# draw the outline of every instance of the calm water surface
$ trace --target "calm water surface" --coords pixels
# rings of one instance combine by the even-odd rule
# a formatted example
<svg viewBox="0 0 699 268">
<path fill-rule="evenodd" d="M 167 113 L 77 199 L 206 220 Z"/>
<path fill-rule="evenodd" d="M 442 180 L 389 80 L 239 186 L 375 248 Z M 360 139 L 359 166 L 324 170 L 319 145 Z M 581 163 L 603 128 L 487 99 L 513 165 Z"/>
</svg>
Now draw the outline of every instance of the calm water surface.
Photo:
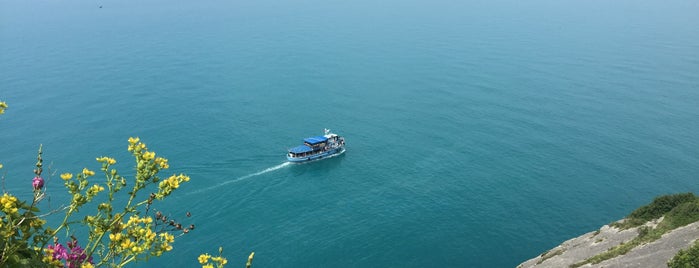
<svg viewBox="0 0 699 268">
<path fill-rule="evenodd" d="M 83 167 L 100 168 L 93 159 L 106 154 L 117 158 L 121 171 L 127 175 L 132 168 L 126 148 L 128 136 L 139 136 L 155 151 L 171 160 L 171 172 L 189 174 L 193 180 L 157 208 L 196 226 L 195 232 L 177 239 L 172 254 L 142 267 L 197 266 L 196 256 L 223 247 L 231 265 L 242 265 L 250 251 L 256 251 L 256 267 L 512 267 L 564 241 L 620 218 L 657 195 L 699 190 L 699 21 L 697 1 L 446 1 L 203 1 L 30 1 L 0 0 L 0 98 L 11 106 L 0 119 L 0 154 L 6 189 L 27 199 L 38 144 L 44 144 L 44 158 L 54 173 L 79 172 Z M 319 135 L 327 127 L 346 137 L 348 152 L 340 157 L 304 165 L 284 165 L 284 152 L 307 136 Z M 48 181 L 52 208 L 67 201 L 57 175 Z"/>
</svg>

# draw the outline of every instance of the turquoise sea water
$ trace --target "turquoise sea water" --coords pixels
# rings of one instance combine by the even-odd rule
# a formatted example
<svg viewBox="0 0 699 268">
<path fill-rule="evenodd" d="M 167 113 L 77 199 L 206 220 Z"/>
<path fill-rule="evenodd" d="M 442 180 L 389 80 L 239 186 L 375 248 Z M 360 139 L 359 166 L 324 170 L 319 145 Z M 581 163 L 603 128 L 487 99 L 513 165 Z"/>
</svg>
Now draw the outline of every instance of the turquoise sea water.
<svg viewBox="0 0 699 268">
<path fill-rule="evenodd" d="M 171 161 L 171 172 L 185 172 L 193 178 L 170 199 L 156 207 L 197 226 L 194 232 L 177 240 L 172 254 L 141 267 L 195 267 L 199 253 L 216 251 L 222 245 L 231 266 L 242 266 L 251 250 L 256 252 L 254 267 L 512 267 L 564 241 L 622 217 L 656 195 L 699 190 L 699 21 L 697 1 L 381 1 L 104 1 L 28 1 L 0 0 L 0 98 L 11 106 L 0 119 L 0 160 L 7 190 L 27 198 L 38 144 L 44 145 L 44 158 L 55 173 L 78 172 L 84 167 L 99 168 L 93 158 L 105 155 L 115 156 L 126 174 L 131 167 L 126 148 L 128 136 L 139 136 L 154 150 Z M 307 136 L 320 135 L 327 127 L 347 138 L 347 153 L 340 157 L 302 165 L 284 165 L 284 152 Z M 59 178 L 54 174 L 48 183 L 52 208 L 66 201 Z"/>
</svg>

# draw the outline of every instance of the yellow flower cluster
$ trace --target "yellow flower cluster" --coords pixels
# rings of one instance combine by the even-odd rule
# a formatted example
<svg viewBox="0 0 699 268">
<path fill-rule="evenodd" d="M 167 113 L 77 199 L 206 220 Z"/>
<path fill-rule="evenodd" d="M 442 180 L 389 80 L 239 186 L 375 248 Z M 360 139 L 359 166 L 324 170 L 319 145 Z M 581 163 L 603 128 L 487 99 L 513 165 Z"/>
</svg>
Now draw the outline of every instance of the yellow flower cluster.
<svg viewBox="0 0 699 268">
<path fill-rule="evenodd" d="M 223 265 L 227 264 L 227 259 L 219 256 L 217 257 L 212 257 L 211 259 L 213 262 L 217 262 Z"/>
<path fill-rule="evenodd" d="M 128 151 L 132 151 L 144 149 L 146 148 L 146 145 L 143 143 L 141 143 L 139 138 L 137 137 L 130 137 L 128 140 L 129 144 L 128 147 Z"/>
<path fill-rule="evenodd" d="M 108 157 L 100 157 L 95 159 L 101 163 L 106 163 L 110 165 L 114 165 L 116 162 L 116 160 L 112 158 Z"/>
<path fill-rule="evenodd" d="M 82 173 L 85 177 L 94 176 L 95 174 L 95 172 L 87 169 L 88 168 L 84 168 L 82 172 Z"/>
<path fill-rule="evenodd" d="M 225 264 L 227 264 L 227 259 L 220 256 L 212 256 L 208 254 L 201 254 L 198 258 L 199 263 L 202 265 L 202 268 L 213 268 L 215 263 L 217 267 L 224 267 Z"/>
<path fill-rule="evenodd" d="M 97 184 L 94 184 L 93 186 L 87 189 L 86 194 L 89 197 L 87 198 L 92 197 L 98 195 L 96 194 L 104 190 L 104 187 Z"/>
<path fill-rule="evenodd" d="M 140 141 L 140 138 L 137 137 L 133 138 L 135 137 L 130 137 L 128 140 L 129 144 L 134 145 Z"/>
<path fill-rule="evenodd" d="M 168 159 L 162 158 L 163 157 L 158 157 L 153 161 L 162 169 L 167 169 L 169 168 Z"/>
<path fill-rule="evenodd" d="M 162 188 L 167 186 L 172 188 L 177 189 L 179 186 L 179 182 L 182 180 L 177 177 L 177 176 L 174 175 L 166 179 L 160 183 L 160 187 Z"/>
<path fill-rule="evenodd" d="M 113 233 L 109 235 L 110 240 L 114 243 L 119 251 L 128 251 L 133 254 L 139 254 L 149 249 L 155 238 L 156 234 L 151 230 L 150 225 L 153 221 L 151 217 L 145 217 L 141 218 L 137 216 L 131 216 L 127 223 L 123 226 L 126 230 L 126 234 L 118 233 Z M 134 240 L 131 239 L 133 236 Z"/>
<path fill-rule="evenodd" d="M 13 196 L 6 193 L 4 193 L 4 194 L 0 199 L 0 203 L 2 206 L 2 211 L 6 213 L 11 214 L 17 213 L 18 210 L 17 205 L 17 198 Z"/>
<path fill-rule="evenodd" d="M 156 196 L 158 199 L 162 199 L 162 198 L 167 196 L 172 193 L 175 189 L 179 188 L 181 182 L 188 182 L 190 179 L 190 177 L 183 174 L 179 174 L 181 175 L 173 175 L 166 179 L 165 179 L 159 183 L 159 190 Z"/>
<path fill-rule="evenodd" d="M 169 244 L 174 242 L 174 237 L 172 234 L 166 233 L 160 233 L 159 236 L 161 240 L 160 248 L 160 252 L 168 251 L 172 250 L 172 246 Z"/>
<path fill-rule="evenodd" d="M 3 114 L 5 110 L 6 109 L 8 108 L 7 104 L 4 102 L 0 101 L 0 114 Z"/>
<path fill-rule="evenodd" d="M 157 235 L 150 227 L 154 220 L 150 217 L 145 217 L 131 216 L 127 222 L 121 226 L 125 232 L 111 233 L 109 237 L 112 246 L 116 248 L 116 252 L 124 252 L 135 255 L 150 251 L 153 256 L 160 256 L 163 252 L 172 250 L 172 246 L 170 244 L 174 242 L 174 236 L 168 233 L 161 233 Z"/>
<path fill-rule="evenodd" d="M 145 152 L 144 154 L 143 152 L 142 158 L 147 161 L 151 160 L 155 158 L 155 152 Z"/>
<path fill-rule="evenodd" d="M 199 263 L 202 264 L 206 264 L 209 260 L 212 257 L 208 254 L 201 254 L 198 258 Z"/>
<path fill-rule="evenodd" d="M 66 180 L 68 180 L 72 178 L 73 176 L 73 174 L 69 173 L 64 173 L 60 175 L 61 179 Z"/>
</svg>

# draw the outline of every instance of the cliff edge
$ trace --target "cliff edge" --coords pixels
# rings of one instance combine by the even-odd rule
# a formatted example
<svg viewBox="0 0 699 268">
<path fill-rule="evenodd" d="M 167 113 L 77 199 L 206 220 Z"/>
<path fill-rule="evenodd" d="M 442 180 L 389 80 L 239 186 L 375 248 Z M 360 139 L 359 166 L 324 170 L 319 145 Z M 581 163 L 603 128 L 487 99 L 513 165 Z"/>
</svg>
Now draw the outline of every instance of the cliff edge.
<svg viewBox="0 0 699 268">
<path fill-rule="evenodd" d="M 638 236 L 640 227 L 625 229 L 605 225 L 600 229 L 569 240 L 550 250 L 517 266 L 518 268 L 541 267 L 569 267 L 602 253 L 613 247 L 630 241 Z M 699 221 L 676 229 L 664 234 L 661 238 L 647 244 L 640 245 L 632 249 L 628 253 L 594 264 L 589 263 L 578 267 L 603 267 L 607 268 L 618 267 L 667 267 L 667 262 L 675 256 L 679 250 L 689 248 L 699 237 Z M 656 225 L 661 219 L 647 223 L 644 227 Z"/>
<path fill-rule="evenodd" d="M 517 266 L 518 268 L 541 267 L 568 267 L 572 268 L 583 267 L 668 267 L 668 262 L 676 256 L 680 250 L 691 249 L 683 252 L 682 257 L 673 262 L 673 267 L 698 267 L 699 263 L 699 220 L 699 198 L 691 193 L 659 196 L 651 203 L 635 210 L 624 219 L 604 226 L 597 231 L 591 232 L 569 240 L 554 248 Z"/>
</svg>

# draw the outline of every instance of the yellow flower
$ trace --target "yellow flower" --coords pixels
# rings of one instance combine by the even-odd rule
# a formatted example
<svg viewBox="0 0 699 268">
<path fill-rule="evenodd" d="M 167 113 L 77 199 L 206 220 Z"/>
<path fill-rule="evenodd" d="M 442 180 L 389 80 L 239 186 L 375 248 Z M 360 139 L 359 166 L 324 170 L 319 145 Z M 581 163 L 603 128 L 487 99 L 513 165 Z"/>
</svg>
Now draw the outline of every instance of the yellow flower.
<svg viewBox="0 0 699 268">
<path fill-rule="evenodd" d="M 100 192 L 104 190 L 104 187 L 100 186 L 96 184 L 95 184 L 89 188 L 86 193 L 88 197 L 89 198 L 94 196 Z"/>
<path fill-rule="evenodd" d="M 137 254 L 143 251 L 144 250 L 140 247 L 134 245 L 131 249 L 132 252 Z"/>
<path fill-rule="evenodd" d="M 162 169 L 168 169 L 169 167 L 168 160 L 164 158 L 160 157 L 158 157 L 153 161 Z"/>
<path fill-rule="evenodd" d="M 170 187 L 175 188 L 175 189 L 179 187 L 179 182 L 176 178 L 172 178 L 168 180 L 168 185 L 169 183 Z"/>
<path fill-rule="evenodd" d="M 82 175 L 88 176 L 92 176 L 96 173 L 93 171 L 89 170 L 86 168 L 84 168 L 82 172 L 84 174 Z"/>
<path fill-rule="evenodd" d="M 122 236 L 122 234 L 121 233 L 118 233 L 114 234 L 110 234 L 109 237 L 111 241 L 113 241 L 117 242 L 121 240 Z"/>
<path fill-rule="evenodd" d="M 131 216 L 128 221 L 126 225 L 129 226 L 135 223 L 138 223 L 139 221 L 139 220 L 138 216 Z"/>
<path fill-rule="evenodd" d="M 81 268 L 94 268 L 94 265 L 90 263 L 83 263 L 81 266 Z"/>
<path fill-rule="evenodd" d="M 213 262 L 217 262 L 221 264 L 221 265 L 225 265 L 227 262 L 228 261 L 224 258 L 220 256 L 216 257 L 212 257 L 211 259 Z"/>
<path fill-rule="evenodd" d="M 0 102 L 0 114 L 3 114 L 5 109 L 8 108 L 7 104 L 4 102 Z"/>
<path fill-rule="evenodd" d="M 1 163 L 0 165 L 0 169 L 2 169 L 3 165 Z"/>
<path fill-rule="evenodd" d="M 72 178 L 74 176 L 70 173 L 64 173 L 59 176 L 64 180 L 68 180 Z"/>
<path fill-rule="evenodd" d="M 89 189 L 93 192 L 98 192 L 99 190 L 99 186 L 95 184 L 96 185 L 94 185 Z"/>
<path fill-rule="evenodd" d="M 128 141 L 129 143 L 128 147 L 128 151 L 133 151 L 137 149 L 141 149 L 145 148 L 145 144 L 141 143 L 139 138 L 137 137 L 130 137 Z"/>
<path fill-rule="evenodd" d="M 155 155 L 155 153 L 153 152 L 147 152 L 143 154 L 143 159 L 148 160 L 154 159 Z"/>
<path fill-rule="evenodd" d="M 6 213 L 15 213 L 19 210 L 16 206 L 17 198 L 6 193 L 0 198 L 0 200 L 1 210 L 5 212 Z"/>
<path fill-rule="evenodd" d="M 145 237 L 146 237 L 146 239 L 151 241 L 155 239 L 156 236 L 156 232 L 155 234 L 151 229 L 147 229 Z"/>
<path fill-rule="evenodd" d="M 95 159 L 99 162 L 105 163 L 109 163 L 107 164 L 112 165 L 116 163 L 116 160 L 112 158 L 108 157 L 100 157 Z"/>
<path fill-rule="evenodd" d="M 136 244 L 129 239 L 125 239 L 125 241 L 124 239 L 120 245 L 121 247 L 125 249 L 129 248 L 133 247 L 131 246 Z"/>
<path fill-rule="evenodd" d="M 167 243 L 171 243 L 174 242 L 174 236 L 172 234 L 166 233 L 160 233 L 159 236 L 163 238 Z"/>
<path fill-rule="evenodd" d="M 139 142 L 141 140 L 137 137 L 130 137 L 128 140 L 129 143 L 131 144 L 135 144 Z"/>
<path fill-rule="evenodd" d="M 208 261 L 211 256 L 208 254 L 201 254 L 198 258 L 198 260 L 200 264 L 204 264 L 208 262 Z"/>
</svg>

